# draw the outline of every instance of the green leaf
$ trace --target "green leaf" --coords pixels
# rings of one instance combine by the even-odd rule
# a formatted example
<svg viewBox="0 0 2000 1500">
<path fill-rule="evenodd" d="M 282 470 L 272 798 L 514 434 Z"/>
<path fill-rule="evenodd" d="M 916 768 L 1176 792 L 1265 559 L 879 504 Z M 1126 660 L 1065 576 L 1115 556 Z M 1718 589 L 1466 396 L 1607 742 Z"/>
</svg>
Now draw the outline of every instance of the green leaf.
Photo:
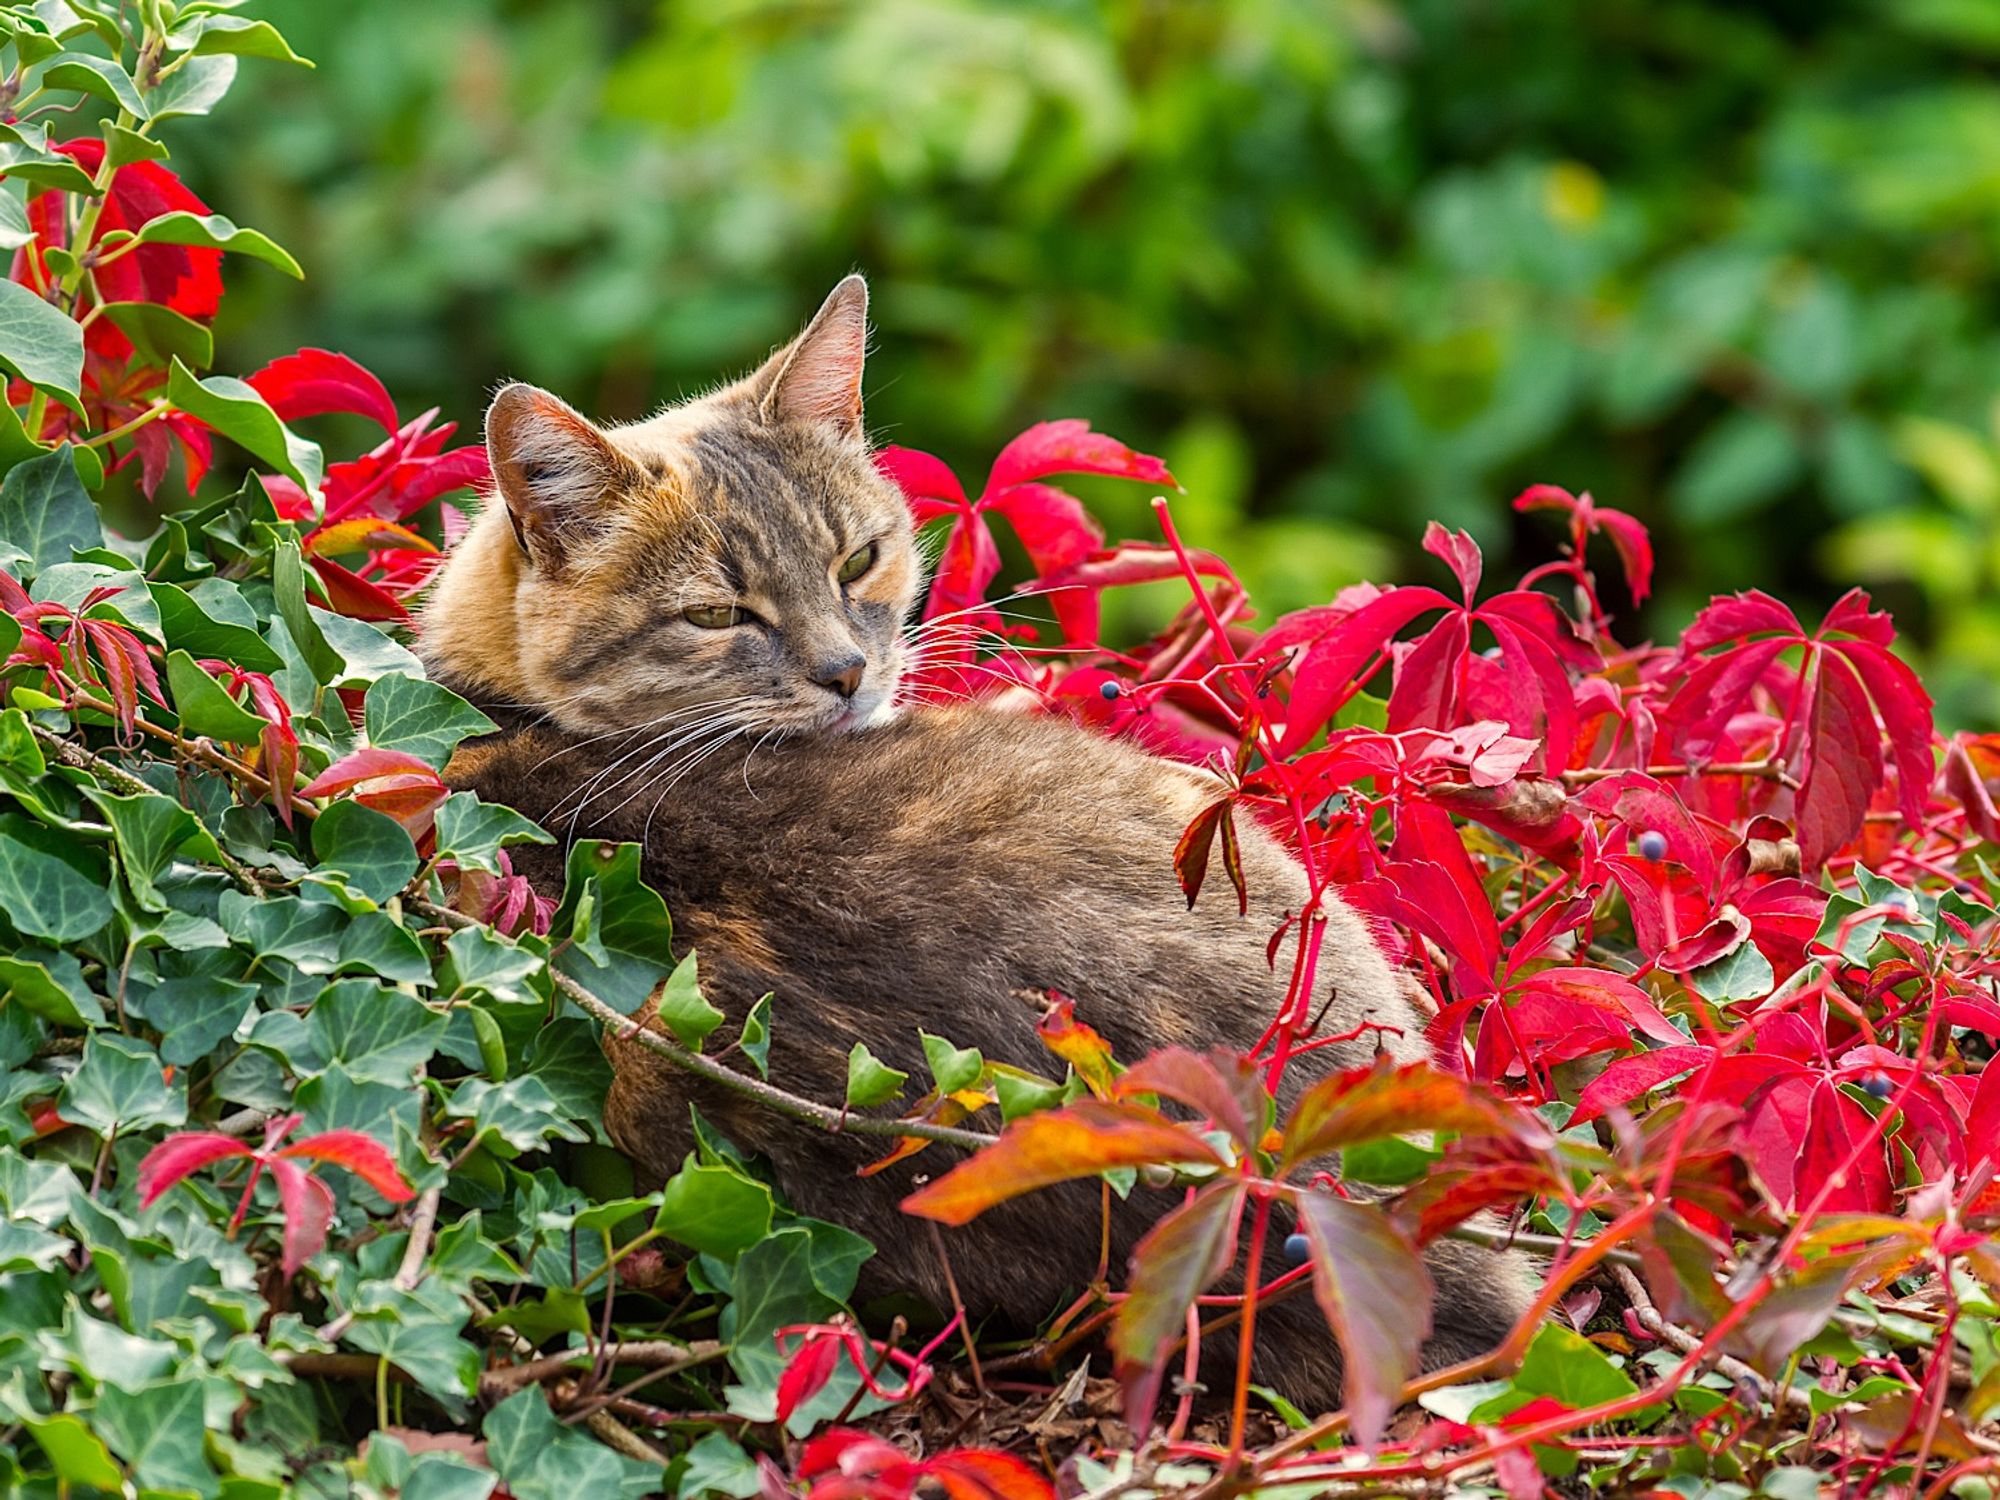
<svg viewBox="0 0 2000 1500">
<path fill-rule="evenodd" d="M 841 1308 L 841 1299 L 825 1293 L 813 1277 L 814 1243 L 813 1233 L 801 1224 L 780 1227 L 737 1255 L 729 1281 L 730 1301 L 719 1318 L 718 1334 L 730 1347 L 729 1362 L 746 1384 L 761 1389 L 773 1388 L 785 1361 L 775 1348 L 775 1335 L 780 1328 L 824 1319 Z M 716 1260 L 704 1260 L 703 1268 L 716 1267 Z"/>
<path fill-rule="evenodd" d="M 198 1061 L 232 1035 L 254 1006 L 258 993 L 257 986 L 211 976 L 169 978 L 144 999 L 144 1017 L 161 1036 L 160 1053 L 163 1062 L 185 1067 Z"/>
<path fill-rule="evenodd" d="M 719 1431 L 711 1431 L 690 1447 L 678 1462 L 678 1470 L 673 1474 L 672 1493 L 689 1500 L 708 1495 L 720 1495 L 732 1500 L 752 1500 L 761 1493 L 760 1472 L 756 1463 L 738 1443 Z"/>
<path fill-rule="evenodd" d="M 86 793 L 111 824 L 118 863 L 134 899 L 144 911 L 165 912 L 170 906 L 155 881 L 172 863 L 176 854 L 185 849 L 191 857 L 219 866 L 221 858 L 212 836 L 187 808 L 172 799 L 156 793 L 120 795 L 93 789 Z"/>
<path fill-rule="evenodd" d="M 73 1246 L 71 1241 L 36 1227 L 0 1219 L 0 1275 L 51 1270 L 68 1255 Z"/>
<path fill-rule="evenodd" d="M 866 1109 L 885 1103 L 899 1094 L 909 1075 L 881 1063 L 863 1042 L 857 1041 L 849 1053 L 844 1104 L 849 1108 Z"/>
<path fill-rule="evenodd" d="M 30 579 L 43 569 L 70 562 L 73 550 L 97 547 L 103 544 L 103 530 L 95 507 L 78 478 L 67 445 L 48 454 L 15 464 L 0 483 L 0 537 L 24 553 L 34 564 L 23 575 Z"/>
<path fill-rule="evenodd" d="M 303 279 L 303 269 L 287 251 L 259 231 L 239 227 L 219 214 L 199 215 L 186 211 L 176 211 L 160 215 L 146 222 L 139 231 L 138 242 L 204 247 L 248 255 L 274 266 L 295 279 Z"/>
<path fill-rule="evenodd" d="M 149 111 L 130 75 L 114 61 L 85 53 L 65 52 L 45 64 L 40 81 L 46 87 L 75 90 L 101 99 L 143 121 L 149 117 Z"/>
<path fill-rule="evenodd" d="M 0 908 L 20 932 L 61 944 L 99 932 L 111 919 L 112 907 L 103 875 L 93 880 L 85 871 L 102 863 L 56 833 L 15 814 L 0 814 Z"/>
<path fill-rule="evenodd" d="M 1771 965 L 1754 943 L 1746 938 L 1735 950 L 1720 959 L 1692 971 L 1688 977 L 1698 994 L 1713 1003 L 1757 999 L 1768 995 L 1775 986 L 1776 976 Z"/>
<path fill-rule="evenodd" d="M 440 987 L 455 997 L 465 991 L 503 1003 L 540 1003 L 543 998 L 528 982 L 542 967 L 542 961 L 534 952 L 484 928 L 464 928 L 452 934 L 445 944 L 446 960 L 440 978 Z"/>
<path fill-rule="evenodd" d="M 1068 1101 L 1067 1087 L 1033 1076 L 995 1066 L 993 1081 L 1004 1124 L 1026 1115 L 1057 1107 Z"/>
<path fill-rule="evenodd" d="M 447 1117 L 472 1120 L 471 1140 L 503 1155 L 538 1150 L 551 1138 L 573 1141 L 588 1140 L 588 1135 L 568 1118 L 540 1078 L 524 1075 L 496 1084 L 481 1078 L 468 1078 L 457 1086 L 446 1108 Z"/>
<path fill-rule="evenodd" d="M 0 127 L 0 175 L 18 178 L 36 188 L 45 188 L 90 197 L 98 196 L 95 180 L 71 158 L 50 148 L 47 125 L 38 129 L 18 125 Z"/>
<path fill-rule="evenodd" d="M 527 842 L 548 844 L 554 842 L 553 836 L 511 808 L 482 803 L 475 792 L 453 792 L 436 811 L 436 850 L 439 858 L 451 858 L 462 867 L 481 870 L 496 876 L 500 874 L 499 852 L 503 846 Z"/>
<path fill-rule="evenodd" d="M 58 1478 L 66 1484 L 116 1493 L 123 1489 L 123 1476 L 104 1444 L 78 1416 L 65 1412 L 39 1418 L 19 1413 L 27 1430 L 48 1457 Z"/>
<path fill-rule="evenodd" d="M 0 193 L 0 248 L 17 249 L 31 241 L 34 237 L 22 200 L 8 193 Z"/>
<path fill-rule="evenodd" d="M 487 1441 L 487 1457 L 516 1500 L 574 1500 L 582 1494 L 597 1500 L 640 1500 L 662 1485 L 663 1467 L 623 1457 L 580 1431 L 556 1421 L 540 1388 L 531 1387 L 507 1399 L 486 1415 L 481 1429 Z"/>
<path fill-rule="evenodd" d="M 920 1031 L 919 1035 L 929 1069 L 940 1093 L 952 1093 L 975 1084 L 984 1068 L 984 1059 L 977 1048 L 959 1049 L 947 1040 Z"/>
<path fill-rule="evenodd" d="M 1545 1396 L 1577 1411 L 1635 1394 L 1638 1386 L 1595 1345 L 1576 1332 L 1551 1321 L 1538 1331 L 1519 1369 L 1503 1393 L 1483 1402 L 1470 1419 L 1482 1422 L 1496 1420 Z"/>
<path fill-rule="evenodd" d="M 265 462 L 270 463 L 309 495 L 317 493 L 323 473 L 323 457 L 318 446 L 292 434 L 253 387 L 228 375 L 198 378 L 177 358 L 170 365 L 167 397 L 181 410 L 189 413 Z M 145 226 L 148 233 L 167 219 L 193 217 L 189 215 L 168 215 Z"/>
<path fill-rule="evenodd" d="M 217 680 L 201 669 L 185 650 L 173 650 L 167 658 L 168 685 L 184 731 L 236 744 L 257 744 L 266 722 L 237 703 Z"/>
<path fill-rule="evenodd" d="M 131 1038 L 104 1032 L 94 1032 L 86 1039 L 82 1064 L 64 1083 L 57 1100 L 61 1118 L 87 1127 L 102 1137 L 115 1129 L 129 1131 L 155 1125 L 178 1126 L 186 1120 L 185 1082 L 178 1078 L 171 1087 L 165 1080 L 160 1058 L 148 1047 Z"/>
<path fill-rule="evenodd" d="M 45 393 L 80 411 L 83 345 L 80 325 L 27 287 L 13 281 L 0 281 L 0 365 Z"/>
<path fill-rule="evenodd" d="M 106 147 L 106 158 L 114 169 L 139 161 L 156 161 L 168 159 L 169 151 L 164 143 L 107 120 L 101 128 Z"/>
<path fill-rule="evenodd" d="M 214 1494 L 218 1481 L 205 1456 L 205 1386 L 198 1380 L 170 1379 L 130 1392 L 113 1387 L 102 1392 L 92 1414 L 92 1427 L 111 1449 L 130 1464 L 140 1492 Z"/>
<path fill-rule="evenodd" d="M 495 733 L 499 726 L 446 687 L 417 677 L 392 676 L 383 678 L 368 688 L 364 702 L 364 725 L 370 744 L 415 755 L 441 771 L 462 739 Z"/>
<path fill-rule="evenodd" d="M 360 689 L 388 676 L 420 677 L 423 669 L 416 657 L 372 624 L 309 606 L 309 615 L 324 641 L 340 660 L 328 684 L 341 689 Z"/>
<path fill-rule="evenodd" d="M 653 1226 L 668 1237 L 699 1252 L 729 1258 L 757 1243 L 769 1232 L 775 1207 L 769 1187 L 725 1165 L 700 1165 L 691 1155 L 680 1171 L 667 1181 Z"/>
<path fill-rule="evenodd" d="M 228 54 L 190 57 L 161 79 L 149 95 L 151 118 L 155 124 L 170 117 L 206 115 L 228 93 L 238 70 L 238 57 Z"/>
<path fill-rule="evenodd" d="M 380 1282 L 365 1286 L 356 1301 L 358 1316 L 345 1335 L 347 1344 L 381 1356 L 408 1373 L 424 1390 L 453 1406 L 476 1393 L 480 1352 L 459 1335 L 465 1316 L 455 1294 L 421 1285 L 416 1294 Z M 423 1300 L 425 1290 L 439 1297 L 439 1306 Z M 529 1392 L 543 1401 L 538 1390 Z"/>
<path fill-rule="evenodd" d="M 405 1084 L 431 1058 L 448 1019 L 408 995 L 364 979 L 347 979 L 330 984 L 315 1000 L 307 1019 L 308 1034 L 322 1059 L 341 1064 L 351 1076 L 360 1081 Z"/>
<path fill-rule="evenodd" d="M 287 633 L 319 683 L 329 683 L 345 669 L 345 658 L 330 645 L 319 625 L 320 615 L 309 607 L 302 554 L 298 542 L 289 539 L 277 545 L 272 551 L 272 584 L 275 601 Z"/>
<path fill-rule="evenodd" d="M 105 1017 L 100 1001 L 85 984 L 80 964 L 73 954 L 25 947 L 10 955 L 0 955 L 0 1006 L 17 1005 L 57 1025 L 80 1029 L 105 1025 Z"/>
<path fill-rule="evenodd" d="M 739 1041 L 739 1048 L 753 1063 L 762 1077 L 769 1078 L 768 1057 L 770 1042 L 770 1009 L 773 996 L 767 993 L 755 1003 L 746 1017 Z"/>
<path fill-rule="evenodd" d="M 205 368 L 213 362 L 213 335 L 208 327 L 160 304 L 141 302 L 116 302 L 103 305 L 101 315 L 125 334 L 146 364 L 164 366 L 177 358 L 193 368 Z"/>
<path fill-rule="evenodd" d="M 706 1000 L 700 989 L 697 954 L 691 951 L 675 968 L 664 986 L 658 1008 L 659 1017 L 682 1044 L 692 1050 L 699 1050 L 703 1042 L 725 1019 L 723 1013 Z"/>
<path fill-rule="evenodd" d="M 313 63 L 295 52 L 280 33 L 267 21 L 227 15 L 210 14 L 198 17 L 168 34 L 168 44 L 175 50 L 185 50 L 194 55 L 233 54 L 278 60 L 313 68 Z"/>
<path fill-rule="evenodd" d="M 564 900 L 553 921 L 550 938 L 571 937 L 575 940 L 556 957 L 554 964 L 624 1014 L 636 1011 L 669 970 L 662 960 L 671 958 L 671 924 L 663 901 L 641 879 L 642 857 L 638 845 L 585 841 L 572 845 L 567 863 Z"/>
<path fill-rule="evenodd" d="M 420 859 L 408 832 L 393 819 L 349 798 L 331 803 L 312 824 L 313 851 L 322 868 L 342 874 L 349 885 L 379 905 L 400 891 L 417 871 Z"/>
</svg>

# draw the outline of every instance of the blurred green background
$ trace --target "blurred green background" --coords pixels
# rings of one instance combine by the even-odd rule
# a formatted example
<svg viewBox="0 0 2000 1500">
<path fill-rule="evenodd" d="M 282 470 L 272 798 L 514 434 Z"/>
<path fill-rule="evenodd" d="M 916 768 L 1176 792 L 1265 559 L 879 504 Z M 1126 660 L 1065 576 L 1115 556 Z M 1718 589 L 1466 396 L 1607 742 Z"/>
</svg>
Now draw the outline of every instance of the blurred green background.
<svg viewBox="0 0 2000 1500">
<path fill-rule="evenodd" d="M 989 0 L 531 0 L 288 0 L 268 10 L 320 71 L 254 66 L 218 117 L 179 130 L 178 164 L 232 218 L 269 230 L 308 266 L 307 288 L 240 270 L 223 318 L 220 367 L 246 367 L 305 342 L 342 348 L 379 370 L 409 410 L 434 402 L 468 424 L 503 376 L 543 382 L 598 416 L 631 417 L 760 359 L 851 266 L 871 275 L 878 331 L 869 415 L 882 436 L 940 452 L 973 484 L 996 446 L 1029 420 L 1073 414 L 1166 458 L 1190 491 L 1177 512 L 1192 539 L 1227 552 L 1271 609 L 1319 601 L 1353 578 L 1433 574 L 1414 545 L 1429 516 L 1473 530 L 1497 579 L 1549 554 L 1553 528 L 1505 506 L 1530 481 L 1587 489 L 1653 525 L 1662 553 L 1661 595 L 1626 634 L 1674 631 L 1710 592 L 1762 586 L 1812 611 L 1858 581 L 1896 610 L 1954 723 L 2000 724 L 2000 449 L 2000 3 L 1990 0 Z M 1112 484 L 1090 492 L 1125 532 L 1146 531 L 1145 494 Z"/>
</svg>

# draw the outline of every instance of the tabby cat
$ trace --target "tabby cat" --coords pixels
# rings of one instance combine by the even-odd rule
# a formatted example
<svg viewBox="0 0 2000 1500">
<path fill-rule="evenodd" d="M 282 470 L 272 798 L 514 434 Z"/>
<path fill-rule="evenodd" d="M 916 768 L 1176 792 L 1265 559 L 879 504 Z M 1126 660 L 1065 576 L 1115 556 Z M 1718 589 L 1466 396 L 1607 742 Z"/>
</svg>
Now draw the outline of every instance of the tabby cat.
<svg viewBox="0 0 2000 1500">
<path fill-rule="evenodd" d="M 634 840 L 675 921 L 675 956 L 697 949 L 706 994 L 737 1023 L 761 995 L 776 994 L 770 1075 L 794 1091 L 837 1101 L 857 1040 L 891 1066 L 925 1077 L 920 1029 L 1029 1070 L 1050 1068 L 1027 993 L 1060 990 L 1128 1062 L 1161 1045 L 1253 1047 L 1286 988 L 1266 959 L 1266 939 L 1307 894 L 1301 869 L 1277 843 L 1246 826 L 1241 843 L 1251 911 L 1211 898 L 1188 910 L 1170 865 L 1176 836 L 1218 790 L 1210 778 L 1058 719 L 968 707 L 895 710 L 922 568 L 903 497 L 875 471 L 862 422 L 866 284 L 849 276 L 799 336 L 746 379 L 632 425 L 599 428 L 549 393 L 517 383 L 498 392 L 486 423 L 497 496 L 450 555 L 423 618 L 426 665 L 504 726 L 454 759 L 449 780 L 533 815 L 564 839 Z M 801 1127 L 679 1072 L 647 1048 L 613 1042 L 606 1129 L 652 1181 L 676 1170 L 691 1146 L 690 1104 L 741 1146 L 765 1154 L 795 1208 L 858 1228 L 877 1246 L 861 1295 L 907 1290 L 950 1305 L 938 1242 L 897 1203 L 950 1159 L 940 1146 L 865 1179 L 855 1169 L 881 1154 L 883 1141 Z M 942 1238 L 969 1313 L 1032 1329 L 1095 1271 L 1103 1196 L 1095 1183 L 1074 1183 L 1019 1199 Z M 1330 900 L 1321 969 L 1327 1033 L 1381 1023 L 1380 1046 L 1401 1060 L 1425 1056 L 1421 1019 L 1356 914 Z M 1525 1306 L 1532 1278 L 1522 1258 L 1451 1243 L 1429 1252 L 1440 1293 L 1427 1358 L 1434 1363 L 1491 1347 Z M 1331 1402 L 1339 1387 L 1339 1352 L 1311 1298 L 1291 1298 L 1258 1317 L 1258 1376 L 1306 1401 Z M 1141 1186 L 1113 1215 L 1114 1268 L 1175 1198 Z M 1367 1063 L 1378 1042 L 1367 1038 L 1310 1052 L 1288 1069 L 1289 1093 L 1325 1071 Z M 560 889 L 561 850 L 519 853 L 538 887 Z M 1221 1336 L 1206 1341 L 1211 1360 L 1234 1359 Z"/>
</svg>

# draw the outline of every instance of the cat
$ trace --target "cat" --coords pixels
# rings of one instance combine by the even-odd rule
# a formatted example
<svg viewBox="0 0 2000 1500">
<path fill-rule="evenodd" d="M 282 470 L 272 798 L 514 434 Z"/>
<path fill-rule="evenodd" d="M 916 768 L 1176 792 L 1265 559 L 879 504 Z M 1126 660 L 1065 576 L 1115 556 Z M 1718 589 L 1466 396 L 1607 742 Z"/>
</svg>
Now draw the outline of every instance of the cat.
<svg viewBox="0 0 2000 1500">
<path fill-rule="evenodd" d="M 775 994 L 768 1067 L 788 1090 L 837 1102 L 857 1040 L 888 1065 L 925 1078 L 920 1029 L 1036 1072 L 1053 1067 L 1025 993 L 1060 991 L 1128 1063 L 1161 1046 L 1253 1048 L 1286 989 L 1265 944 L 1308 891 L 1297 861 L 1246 819 L 1240 836 L 1250 913 L 1213 896 L 1187 908 L 1170 857 L 1185 825 L 1221 791 L 1214 778 L 1060 719 L 969 706 L 896 710 L 922 565 L 905 500 L 874 466 L 862 420 L 867 288 L 855 275 L 840 283 L 802 333 L 749 377 L 632 425 L 599 428 L 550 393 L 515 383 L 497 393 L 486 422 L 496 496 L 448 557 L 424 613 L 420 647 L 430 673 L 491 713 L 504 731 L 463 748 L 447 770 L 451 783 L 532 815 L 564 839 L 632 840 L 673 916 L 675 957 L 696 950 L 704 991 L 736 1027 L 761 995 Z M 651 1183 L 675 1172 L 691 1146 L 690 1105 L 740 1146 L 766 1156 L 794 1208 L 860 1229 L 876 1246 L 859 1295 L 912 1291 L 944 1309 L 952 1300 L 937 1242 L 898 1203 L 952 1159 L 941 1145 L 863 1178 L 884 1140 L 803 1127 L 684 1073 L 639 1044 L 613 1040 L 605 1128 Z M 968 1313 L 1032 1331 L 1096 1270 L 1104 1194 L 1090 1181 L 1041 1191 L 997 1208 L 942 1240 Z M 1378 1047 L 1401 1061 L 1426 1057 L 1422 1018 L 1358 915 L 1330 895 L 1318 979 L 1325 1034 L 1384 1028 L 1301 1056 L 1287 1068 L 1284 1099 L 1325 1072 L 1367 1063 Z M 1535 1277 L 1525 1257 L 1447 1241 L 1426 1253 L 1439 1290 L 1428 1364 L 1492 1348 L 1528 1304 Z M 1302 1402 L 1333 1402 L 1341 1356 L 1312 1298 L 1295 1296 L 1259 1311 L 1255 1372 Z M 1113 1212 L 1113 1271 L 1176 1197 L 1141 1186 Z M 549 894 L 561 889 L 561 848 L 516 850 L 521 870 Z M 1205 1367 L 1227 1384 L 1232 1338 L 1205 1340 Z"/>
</svg>

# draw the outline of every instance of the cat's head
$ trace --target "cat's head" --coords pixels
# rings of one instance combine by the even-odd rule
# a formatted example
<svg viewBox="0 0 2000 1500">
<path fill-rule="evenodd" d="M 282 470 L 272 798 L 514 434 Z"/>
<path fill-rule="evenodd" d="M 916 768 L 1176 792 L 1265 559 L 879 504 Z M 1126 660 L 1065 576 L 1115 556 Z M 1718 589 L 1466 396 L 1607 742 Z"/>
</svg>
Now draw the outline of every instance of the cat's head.
<svg viewBox="0 0 2000 1500">
<path fill-rule="evenodd" d="M 802 333 L 748 378 L 634 424 L 600 428 L 550 393 L 519 383 L 499 391 L 485 422 L 496 496 L 447 564 L 425 614 L 424 653 L 438 674 L 582 732 L 645 728 L 686 735 L 691 746 L 728 726 L 743 734 L 862 727 L 888 718 L 904 663 L 901 628 L 922 580 L 911 520 L 900 492 L 876 471 L 862 424 L 861 387 L 867 334 L 865 282 L 856 274 L 840 283 Z"/>
</svg>

